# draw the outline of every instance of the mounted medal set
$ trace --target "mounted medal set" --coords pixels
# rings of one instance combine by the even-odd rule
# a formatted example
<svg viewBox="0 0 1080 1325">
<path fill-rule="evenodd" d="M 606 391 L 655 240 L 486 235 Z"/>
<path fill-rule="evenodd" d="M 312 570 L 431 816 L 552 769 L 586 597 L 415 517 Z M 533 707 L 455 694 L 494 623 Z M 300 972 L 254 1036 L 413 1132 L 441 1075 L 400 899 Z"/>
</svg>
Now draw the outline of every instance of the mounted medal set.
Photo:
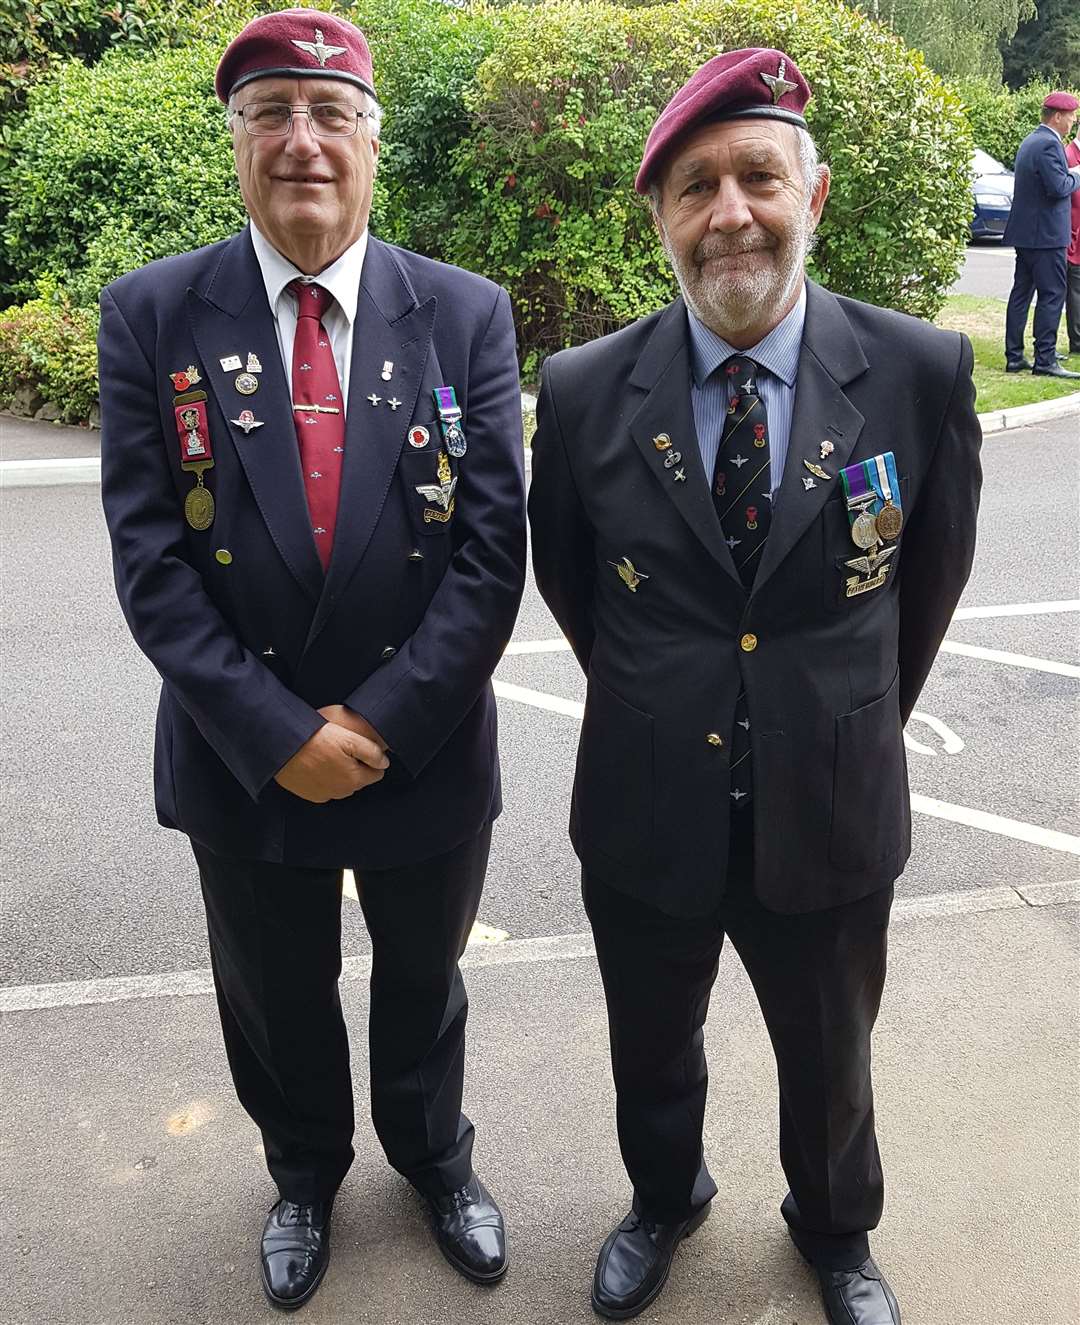
<svg viewBox="0 0 1080 1325">
<path fill-rule="evenodd" d="M 899 487 L 894 456 L 890 451 L 842 469 L 840 473 L 852 540 L 862 555 L 844 561 L 845 567 L 857 573 L 845 580 L 845 597 L 852 598 L 882 587 L 886 583 L 904 519 L 899 496 Z"/>
</svg>

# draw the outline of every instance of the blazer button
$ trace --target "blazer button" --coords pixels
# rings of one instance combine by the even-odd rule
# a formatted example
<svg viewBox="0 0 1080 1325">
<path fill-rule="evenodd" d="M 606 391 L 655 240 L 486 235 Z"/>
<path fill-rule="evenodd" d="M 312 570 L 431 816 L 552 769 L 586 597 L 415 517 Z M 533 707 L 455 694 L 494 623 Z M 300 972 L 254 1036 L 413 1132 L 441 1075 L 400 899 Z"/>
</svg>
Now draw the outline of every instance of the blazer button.
<svg viewBox="0 0 1080 1325">
<path fill-rule="evenodd" d="M 720 747 L 724 744 L 722 737 L 716 733 L 709 733 L 706 737 L 707 742 L 714 747 Z"/>
<path fill-rule="evenodd" d="M 396 653 L 396 649 L 392 646 L 388 646 L 382 650 L 381 657 L 382 660 L 390 660 Z"/>
<path fill-rule="evenodd" d="M 742 650 L 749 653 L 756 649 L 758 642 L 757 636 L 752 633 L 745 633 L 740 640 L 740 646 Z"/>
<path fill-rule="evenodd" d="M 423 553 L 418 549 L 413 549 L 409 554 L 407 560 L 411 562 L 421 562 L 424 558 Z"/>
</svg>

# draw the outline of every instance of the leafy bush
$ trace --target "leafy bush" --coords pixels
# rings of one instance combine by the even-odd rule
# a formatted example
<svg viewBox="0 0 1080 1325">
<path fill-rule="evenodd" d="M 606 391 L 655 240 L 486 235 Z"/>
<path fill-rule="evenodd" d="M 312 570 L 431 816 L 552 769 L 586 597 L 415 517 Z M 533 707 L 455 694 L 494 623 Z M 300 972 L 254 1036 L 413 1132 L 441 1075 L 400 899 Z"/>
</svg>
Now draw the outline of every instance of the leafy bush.
<svg viewBox="0 0 1080 1325">
<path fill-rule="evenodd" d="M 816 93 L 807 114 L 823 157 L 833 168 L 833 187 L 819 235 L 813 270 L 832 290 L 931 317 L 959 268 L 970 211 L 968 168 L 972 138 L 957 97 L 886 29 L 830 0 L 693 0 L 626 10 L 599 0 L 558 0 L 544 6 L 542 25 L 534 8 L 513 5 L 499 13 L 504 25 L 466 98 L 477 128 L 453 150 L 454 169 L 468 181 L 471 206 L 448 222 L 447 249 L 452 259 L 510 285 L 516 307 L 527 376 L 545 353 L 608 330 L 659 306 L 675 289 L 646 206 L 634 198 L 631 185 L 644 141 L 658 110 L 697 66 L 723 50 L 756 44 L 790 51 Z"/>
<path fill-rule="evenodd" d="M 20 307 L 11 307 L 0 312 L 0 407 L 9 408 L 21 388 L 31 388 L 44 398 L 60 404 L 63 420 L 67 422 L 85 421 L 97 399 L 96 310 L 76 308 L 46 280 L 37 297 Z"/>
<path fill-rule="evenodd" d="M 954 87 L 964 104 L 973 132 L 976 145 L 1011 169 L 1020 143 L 1039 124 L 1042 103 L 1047 94 L 1056 88 L 1045 82 L 1031 82 L 1016 93 L 975 78 L 956 83 Z M 1073 88 L 1073 94 L 1079 96 L 1080 92 Z"/>
</svg>

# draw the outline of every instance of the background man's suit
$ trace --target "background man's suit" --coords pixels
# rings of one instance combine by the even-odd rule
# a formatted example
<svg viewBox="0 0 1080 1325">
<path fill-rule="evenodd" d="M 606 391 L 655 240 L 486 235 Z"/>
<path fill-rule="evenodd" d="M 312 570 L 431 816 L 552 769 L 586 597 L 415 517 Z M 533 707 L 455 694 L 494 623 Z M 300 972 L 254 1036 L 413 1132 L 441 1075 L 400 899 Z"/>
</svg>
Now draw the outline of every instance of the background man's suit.
<svg viewBox="0 0 1080 1325">
<path fill-rule="evenodd" d="M 609 337 L 553 356 L 544 367 L 530 501 L 536 581 L 589 678 L 570 821 L 608 996 L 622 1148 L 639 1206 L 661 1223 L 684 1220 L 715 1191 L 699 1149 L 706 1080 L 701 1031 L 724 932 L 729 933 L 750 973 L 776 1048 L 781 1082 L 781 1154 L 792 1191 L 784 1212 L 818 1263 L 857 1264 L 883 1199 L 869 1082 L 869 1036 L 881 991 L 891 886 L 909 856 L 910 818 L 902 728 L 923 685 L 971 567 L 980 473 L 968 341 L 901 315 L 837 297 L 810 283 L 787 462 L 761 564 L 748 592 L 725 542 L 700 458 L 693 416 L 687 314 L 682 301 Z M 853 548 L 838 473 L 843 466 L 891 450 L 895 455 L 905 522 L 885 586 L 852 598 L 844 596 Z M 729 763 L 736 698 L 743 687 L 748 697 L 754 787 L 753 822 L 732 837 Z M 817 463 L 826 440 L 831 478 L 806 488 L 804 459 Z M 681 455 L 682 482 L 653 440 L 664 432 Z M 633 593 L 611 566 L 625 556 L 644 578 Z M 858 933 L 857 960 L 844 950 Z M 649 1159 L 663 1147 L 665 1171 Z"/>
<path fill-rule="evenodd" d="M 226 242 L 131 273 L 103 292 L 101 332 L 102 494 L 113 543 L 117 591 L 133 635 L 163 677 L 154 763 L 158 821 L 189 834 L 199 858 L 227 1048 L 241 1098 L 263 1129 L 269 1164 L 283 1195 L 300 1204 L 332 1196 L 351 1160 L 352 1103 L 345 1035 L 337 995 L 340 869 L 355 869 L 374 946 L 371 1045 L 375 1122 L 391 1161 L 429 1195 L 453 1191 L 469 1179 L 471 1130 L 459 1109 L 466 999 L 456 964 L 479 900 L 491 823 L 501 809 L 491 673 L 512 630 L 525 576 L 519 396 L 510 301 L 491 282 L 370 239 L 363 267 L 350 372 L 343 479 L 332 558 L 324 576 L 310 528 L 288 382 L 248 230 Z M 273 776 L 323 722 L 316 708 L 341 702 L 367 719 L 390 747 L 386 779 L 344 800 L 313 805 L 281 789 Z M 204 476 L 217 505 L 209 530 L 189 529 L 182 510 L 195 477 L 181 470 L 170 375 L 191 365 L 202 375 L 215 464 Z M 436 483 L 441 438 L 432 389 L 455 386 L 469 449 L 451 464 L 457 484 L 452 518 L 427 522 L 417 486 Z M 242 396 L 220 360 L 253 353 L 262 363 L 257 392 Z M 433 952 L 443 973 L 435 988 L 419 966 Z M 245 434 L 234 420 L 248 407 L 264 425 Z M 405 438 L 415 424 L 428 428 L 431 442 L 416 449 Z M 280 912 L 268 901 L 271 875 L 280 894 Z"/>
<path fill-rule="evenodd" d="M 1080 186 L 1080 179 L 1070 173 L 1061 139 L 1053 129 L 1042 124 L 1023 140 L 1014 163 L 1014 196 L 1002 243 L 1015 246 L 1016 258 L 1014 281 L 1006 313 L 1006 364 L 1023 360 L 1024 333 L 1032 295 L 1038 292 L 1034 324 L 1035 366 L 1046 367 L 1055 365 L 1056 339 L 1066 292 L 1066 252 L 1071 240 L 1070 197 Z"/>
<path fill-rule="evenodd" d="M 1070 201 L 1071 208 L 1070 221 L 1071 230 L 1070 243 L 1066 256 L 1067 268 L 1066 314 L 1069 350 L 1069 354 L 1080 354 L 1080 189 L 1073 191 Z M 1065 150 L 1067 165 L 1071 167 L 1080 165 L 1080 141 L 1075 137 Z"/>
</svg>

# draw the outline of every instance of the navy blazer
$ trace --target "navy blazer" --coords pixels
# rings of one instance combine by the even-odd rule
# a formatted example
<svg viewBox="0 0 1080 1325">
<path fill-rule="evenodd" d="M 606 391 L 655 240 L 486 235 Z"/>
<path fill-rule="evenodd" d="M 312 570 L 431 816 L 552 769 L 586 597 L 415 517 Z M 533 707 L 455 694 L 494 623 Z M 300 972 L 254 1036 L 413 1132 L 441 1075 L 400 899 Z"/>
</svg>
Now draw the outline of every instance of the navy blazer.
<svg viewBox="0 0 1080 1325">
<path fill-rule="evenodd" d="M 492 672 L 511 634 L 524 583 L 524 488 L 519 385 L 511 311 L 507 293 L 485 279 L 370 239 L 363 268 L 353 340 L 342 487 L 332 557 L 325 576 L 311 534 L 287 380 L 257 259 L 247 230 L 217 245 L 154 263 L 109 285 L 101 297 L 102 498 L 112 542 L 117 593 L 134 638 L 163 678 L 154 755 L 157 818 L 224 855 L 320 867 L 382 867 L 415 862 L 449 849 L 483 828 L 501 809 Z M 342 702 L 366 718 L 389 744 L 391 764 L 385 780 L 343 800 L 315 806 L 281 789 L 273 776 L 323 723 L 318 707 Z M 189 527 L 182 508 L 196 476 L 181 469 L 171 374 L 195 366 L 206 394 L 214 464 L 203 476 L 217 503 L 214 521 L 204 532 Z M 431 391 L 452 384 L 463 412 L 468 452 L 451 463 L 457 482 L 451 521 L 425 523 L 419 486 L 435 482 L 441 434 Z M 262 362 L 258 391 L 245 397 L 220 361 L 253 352 Z M 418 449 L 405 440 L 413 425 L 427 427 L 431 441 Z M 246 407 L 265 425 L 245 433 L 235 421 Z M 403 401 L 397 410 L 367 403 L 371 393 Z M 394 363 L 392 383 L 379 376 L 386 359 Z"/>
<path fill-rule="evenodd" d="M 1070 173 L 1061 139 L 1052 129 L 1041 126 L 1025 138 L 1018 151 L 1014 167 L 1014 194 L 1009 218 L 1003 236 L 1003 243 L 1022 248 L 1068 248 L 1070 241 L 1071 196 L 1080 186 L 1080 178 Z"/>
<path fill-rule="evenodd" d="M 713 916 L 724 886 L 728 853 L 731 736 L 738 693 L 747 691 L 753 761 L 755 886 L 765 906 L 795 914 L 840 905 L 892 883 L 909 857 L 911 823 L 902 728 L 929 672 L 971 567 L 981 477 L 970 342 L 900 314 L 832 295 L 810 282 L 789 449 L 760 566 L 750 590 L 744 586 L 724 537 L 700 457 L 692 408 L 689 333 L 683 300 L 608 337 L 552 356 L 544 366 L 533 455 L 530 513 L 536 583 L 573 648 L 589 683 L 571 809 L 571 838 L 585 868 L 610 885 L 675 916 Z M 904 523 L 883 585 L 849 597 L 853 547 L 839 469 L 888 450 L 895 453 Z M 644 578 L 632 593 L 615 569 L 625 556 Z M 680 455 L 676 467 L 654 442 L 663 433 Z M 822 466 L 831 477 L 810 482 L 804 461 Z"/>
</svg>

